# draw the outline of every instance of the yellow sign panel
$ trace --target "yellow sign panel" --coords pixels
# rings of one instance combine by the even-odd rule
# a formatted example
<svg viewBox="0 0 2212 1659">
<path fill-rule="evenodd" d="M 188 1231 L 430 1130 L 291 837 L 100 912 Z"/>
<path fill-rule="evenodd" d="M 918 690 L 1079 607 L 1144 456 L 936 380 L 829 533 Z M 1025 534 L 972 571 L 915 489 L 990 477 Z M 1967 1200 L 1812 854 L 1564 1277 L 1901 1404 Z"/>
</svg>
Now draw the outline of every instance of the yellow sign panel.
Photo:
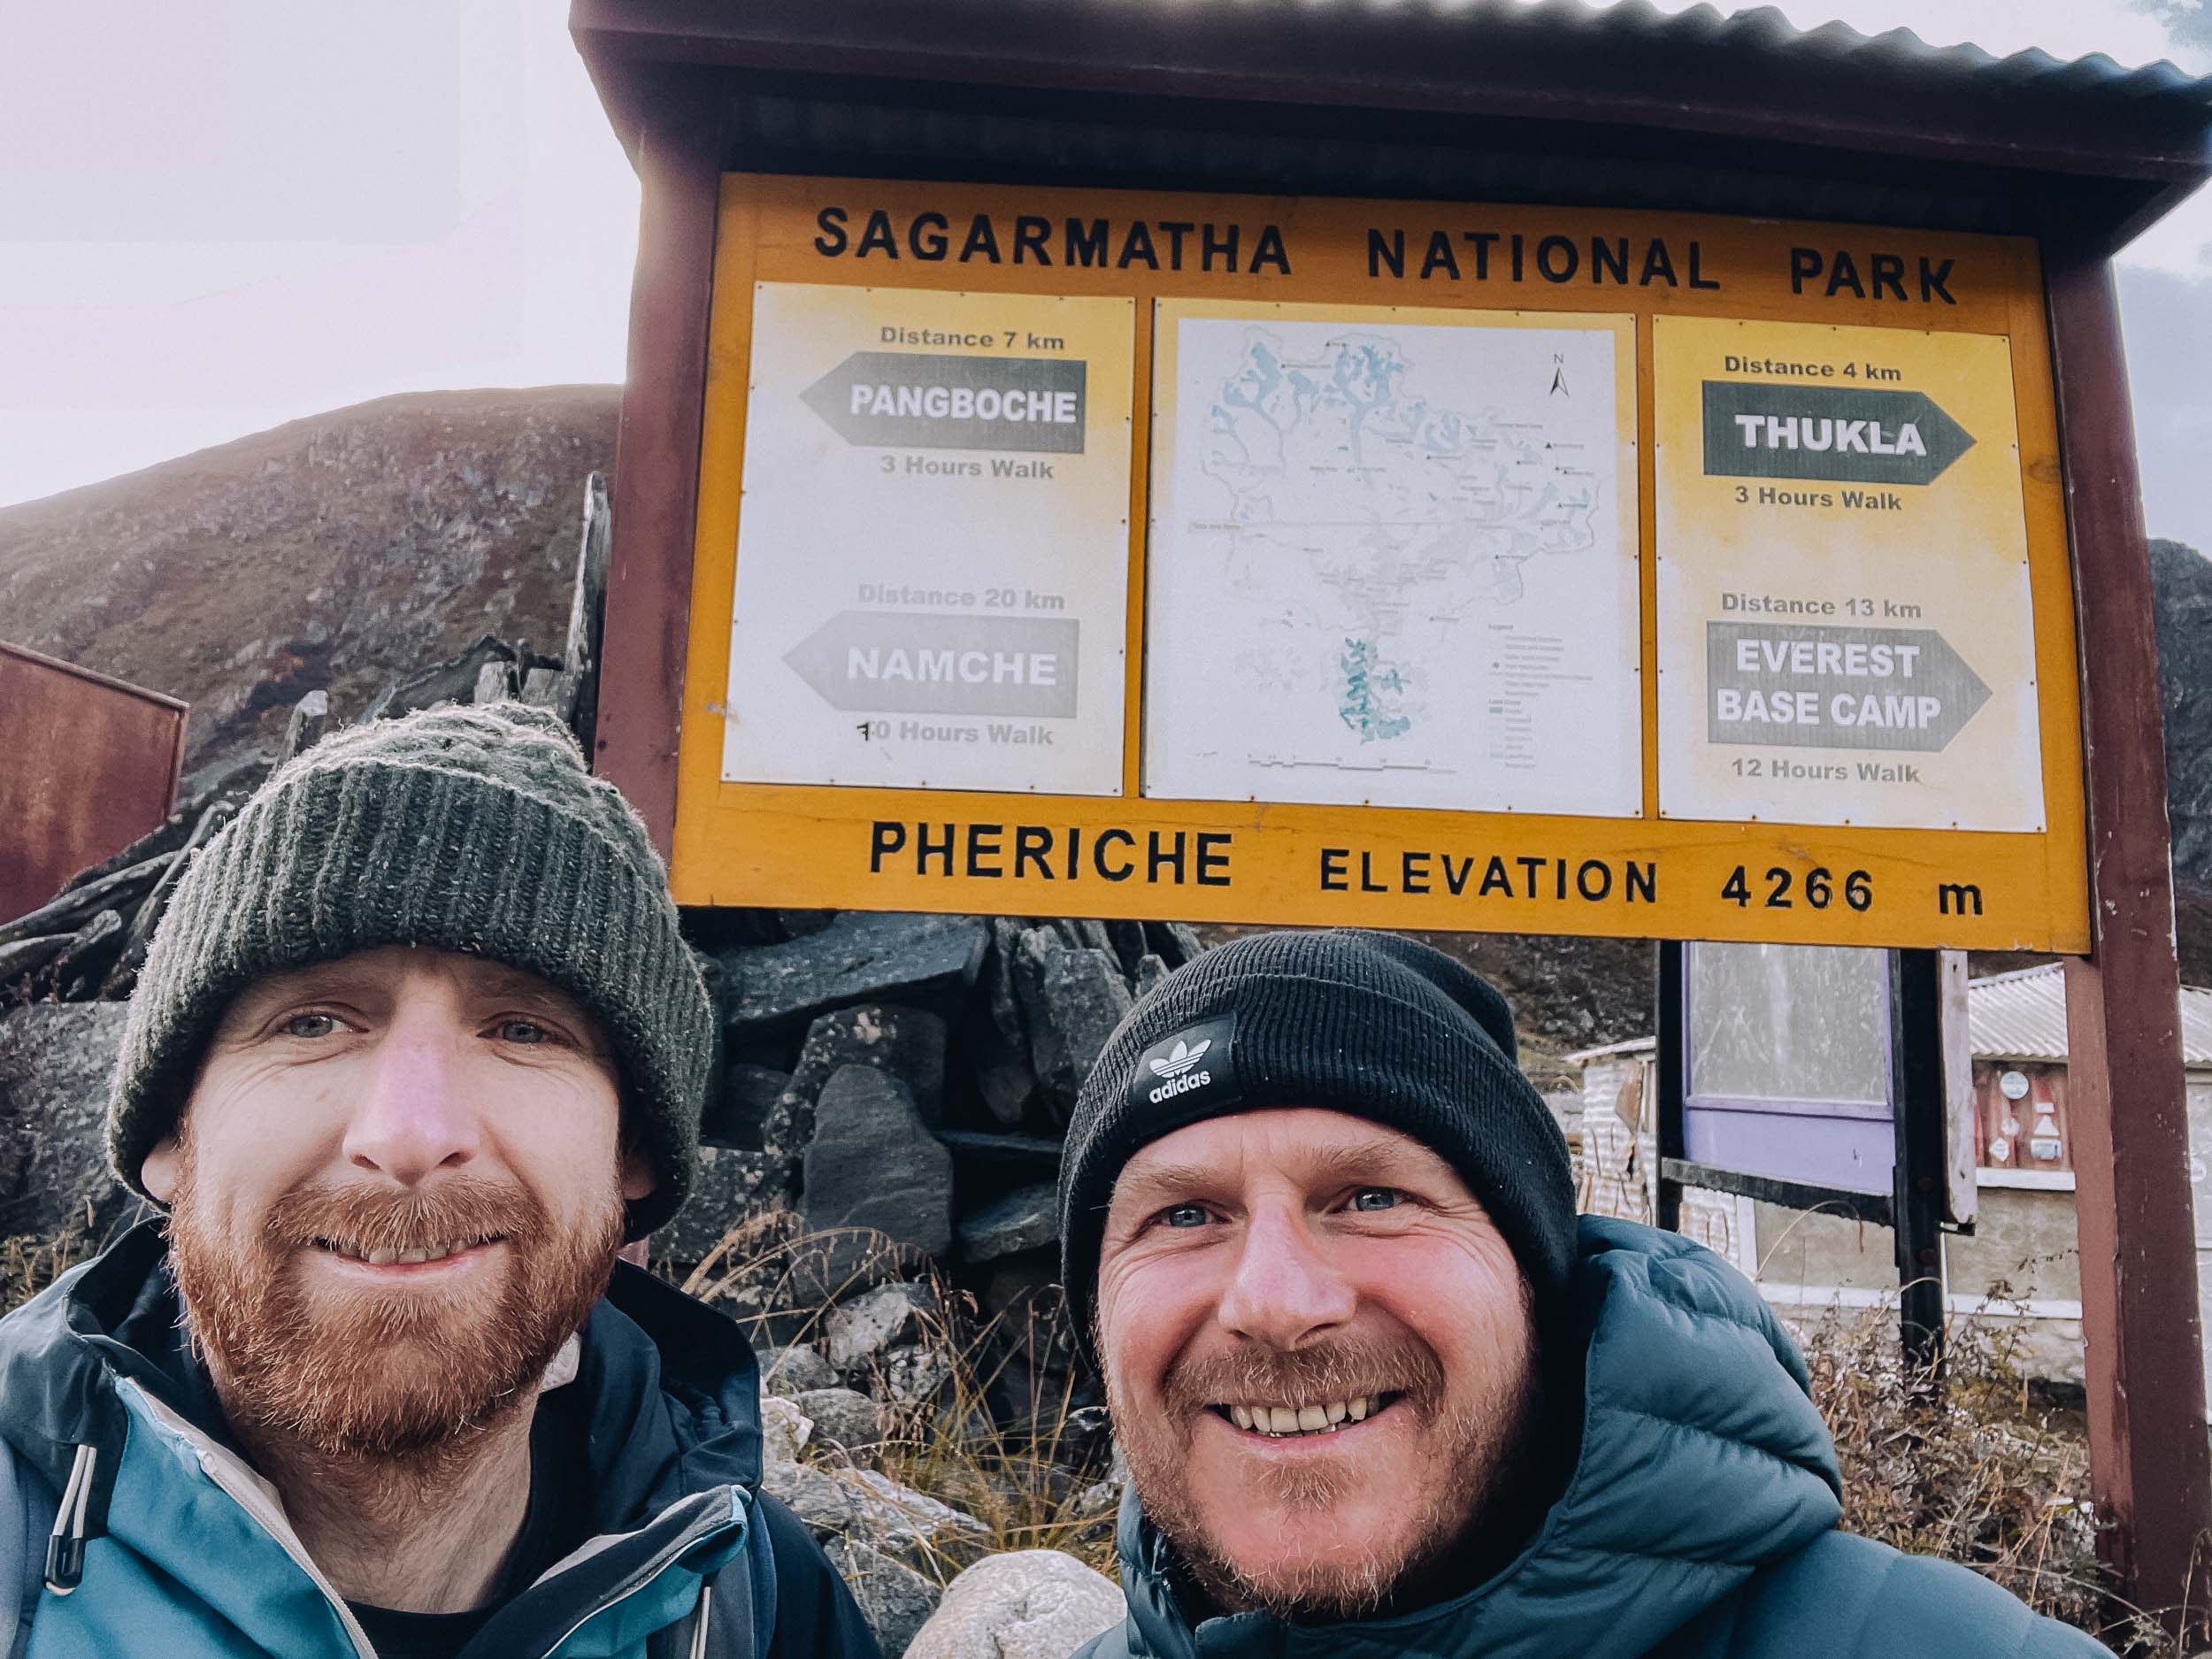
<svg viewBox="0 0 2212 1659">
<path fill-rule="evenodd" d="M 2038 263 L 2025 241 L 1589 211 L 1046 191 L 731 175 L 719 227 L 672 879 L 682 903 L 913 909 L 1833 943 L 2085 949 L 2088 938 L 2070 587 Z M 1752 778 L 1730 762 L 1780 757 L 1788 774 Z"/>
<path fill-rule="evenodd" d="M 2032 605 L 2009 349 L 2002 336 L 1663 317 L 1654 326 L 1661 810 L 1666 817 L 1910 828 L 2041 832 L 2045 821 Z"/>
</svg>

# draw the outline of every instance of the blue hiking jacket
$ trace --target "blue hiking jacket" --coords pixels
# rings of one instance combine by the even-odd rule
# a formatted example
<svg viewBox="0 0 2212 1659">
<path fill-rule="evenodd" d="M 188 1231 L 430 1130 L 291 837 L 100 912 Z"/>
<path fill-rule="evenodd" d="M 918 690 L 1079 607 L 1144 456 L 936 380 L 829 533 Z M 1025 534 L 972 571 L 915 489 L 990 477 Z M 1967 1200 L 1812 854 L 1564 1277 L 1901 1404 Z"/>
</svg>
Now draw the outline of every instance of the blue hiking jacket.
<svg viewBox="0 0 2212 1659">
<path fill-rule="evenodd" d="M 194 1421 L 154 1346 L 175 1312 L 159 1223 L 146 1223 L 0 1322 L 0 1655 L 20 1609 L 29 1614 L 12 1647 L 25 1659 L 109 1659 L 124 1655 L 200 1659 L 282 1654 L 288 1659 L 375 1659 L 368 1638 L 291 1531 L 275 1492 L 227 1442 Z M 667 1651 L 729 1659 L 880 1658 L 875 1641 L 823 1553 L 789 1513 L 757 1494 L 762 1465 L 757 1364 L 733 1322 L 635 1268 L 618 1263 L 609 1292 L 586 1322 L 572 1387 L 587 1391 L 593 1538 L 498 1609 L 464 1650 L 470 1659 L 656 1659 Z M 61 1520 L 52 1555 L 61 1572 L 27 1571 L 20 1536 L 25 1513 Z"/>
<path fill-rule="evenodd" d="M 1975 1572 L 1839 1532 L 1840 1483 L 1832 1440 L 1810 1400 L 1804 1361 L 1750 1283 L 1717 1256 L 1674 1234 L 1608 1218 L 1583 1217 L 1574 1293 L 1586 1345 L 1580 1454 L 1562 1493 L 1520 1555 L 1471 1592 L 1411 1611 L 1365 1621 L 1302 1626 L 1256 1613 L 1187 1621 L 1168 1548 L 1131 1494 L 1121 1511 L 1118 1545 L 1127 1620 L 1080 1651 L 1079 1659 L 1888 1659 L 1906 1654 L 1955 1659 L 2062 1659 L 2106 1651 L 2081 1632 L 2038 1615 Z"/>
</svg>

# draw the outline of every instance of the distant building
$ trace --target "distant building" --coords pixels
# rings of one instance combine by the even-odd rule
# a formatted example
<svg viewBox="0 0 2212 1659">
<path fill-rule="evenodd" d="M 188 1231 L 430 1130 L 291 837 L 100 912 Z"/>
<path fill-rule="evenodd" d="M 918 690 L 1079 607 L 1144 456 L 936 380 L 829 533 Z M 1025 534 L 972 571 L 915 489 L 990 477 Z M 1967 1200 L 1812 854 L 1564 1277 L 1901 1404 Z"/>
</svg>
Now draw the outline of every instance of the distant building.
<svg viewBox="0 0 2212 1659">
<path fill-rule="evenodd" d="M 2081 1311 L 2062 968 L 2055 964 L 1972 981 L 1968 995 L 1977 1114 L 1978 1220 L 1973 1236 L 1945 1235 L 1946 1276 L 1952 1314 L 2027 1321 L 2029 1361 L 2048 1377 L 2078 1383 L 2083 1377 Z M 1872 1307 L 1897 1288 L 1889 1233 L 1844 1218 L 1694 1189 L 1684 1194 L 1681 1231 L 1729 1257 L 1760 1283 L 1768 1302 L 1795 1315 L 1811 1316 L 1831 1306 Z M 1582 1209 L 1648 1222 L 1656 1199 L 1655 1041 L 1647 1037 L 1568 1056 L 1584 1068 L 1577 1171 Z M 2212 1332 L 2212 988 L 2182 987 L 2181 1033 L 2192 1144 L 2200 1310 Z"/>
</svg>

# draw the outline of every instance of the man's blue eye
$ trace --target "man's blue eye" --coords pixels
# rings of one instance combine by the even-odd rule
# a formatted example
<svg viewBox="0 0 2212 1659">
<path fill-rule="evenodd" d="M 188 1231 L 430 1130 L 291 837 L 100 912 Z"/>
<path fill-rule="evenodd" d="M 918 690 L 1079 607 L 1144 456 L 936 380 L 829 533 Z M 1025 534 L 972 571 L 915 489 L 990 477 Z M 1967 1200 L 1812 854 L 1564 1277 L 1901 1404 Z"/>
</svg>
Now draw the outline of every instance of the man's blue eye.
<svg viewBox="0 0 2212 1659">
<path fill-rule="evenodd" d="M 1359 1190 L 1354 1196 L 1351 1206 L 1356 1210 L 1364 1211 L 1378 1211 L 1395 1208 L 1401 1196 L 1394 1190 L 1382 1188 L 1367 1188 Z"/>
<path fill-rule="evenodd" d="M 330 1034 L 335 1025 L 334 1018 L 326 1014 L 301 1014 L 294 1017 L 285 1022 L 282 1029 L 284 1035 L 303 1040 L 311 1040 Z"/>
<path fill-rule="evenodd" d="M 1208 1221 L 1207 1212 L 1202 1205 L 1187 1204 L 1174 1207 L 1164 1212 L 1162 1219 L 1169 1227 L 1187 1228 L 1203 1226 Z"/>
<path fill-rule="evenodd" d="M 509 1041 L 527 1045 L 540 1044 L 548 1041 L 549 1034 L 543 1027 L 531 1021 L 518 1019 L 511 1019 L 502 1022 L 499 1033 Z"/>
</svg>

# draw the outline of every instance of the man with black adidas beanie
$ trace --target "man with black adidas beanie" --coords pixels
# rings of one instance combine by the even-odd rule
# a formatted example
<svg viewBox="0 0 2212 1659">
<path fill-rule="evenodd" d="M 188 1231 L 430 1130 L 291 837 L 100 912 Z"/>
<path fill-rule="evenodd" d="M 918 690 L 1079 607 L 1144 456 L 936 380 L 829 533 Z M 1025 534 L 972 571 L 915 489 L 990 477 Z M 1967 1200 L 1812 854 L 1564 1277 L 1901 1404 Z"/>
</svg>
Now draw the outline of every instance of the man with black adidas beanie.
<svg viewBox="0 0 2212 1659">
<path fill-rule="evenodd" d="M 1106 1045 L 1070 1123 L 1061 1186 L 1064 1288 L 1080 1337 L 1101 1366 L 1130 1479 L 1118 1538 L 1128 1617 L 1083 1651 L 1083 1658 L 1271 1659 L 1321 1654 L 1764 1659 L 1765 1655 L 2059 1655 L 2102 1651 L 1969 1571 L 1840 1533 L 1837 1463 L 1796 1349 L 1750 1284 L 1717 1256 L 1671 1233 L 1574 1212 L 1568 1151 L 1555 1118 L 1518 1068 L 1509 1008 L 1493 987 L 1441 953 L 1398 936 L 1342 930 L 1252 935 L 1194 959 L 1141 999 Z"/>
</svg>

